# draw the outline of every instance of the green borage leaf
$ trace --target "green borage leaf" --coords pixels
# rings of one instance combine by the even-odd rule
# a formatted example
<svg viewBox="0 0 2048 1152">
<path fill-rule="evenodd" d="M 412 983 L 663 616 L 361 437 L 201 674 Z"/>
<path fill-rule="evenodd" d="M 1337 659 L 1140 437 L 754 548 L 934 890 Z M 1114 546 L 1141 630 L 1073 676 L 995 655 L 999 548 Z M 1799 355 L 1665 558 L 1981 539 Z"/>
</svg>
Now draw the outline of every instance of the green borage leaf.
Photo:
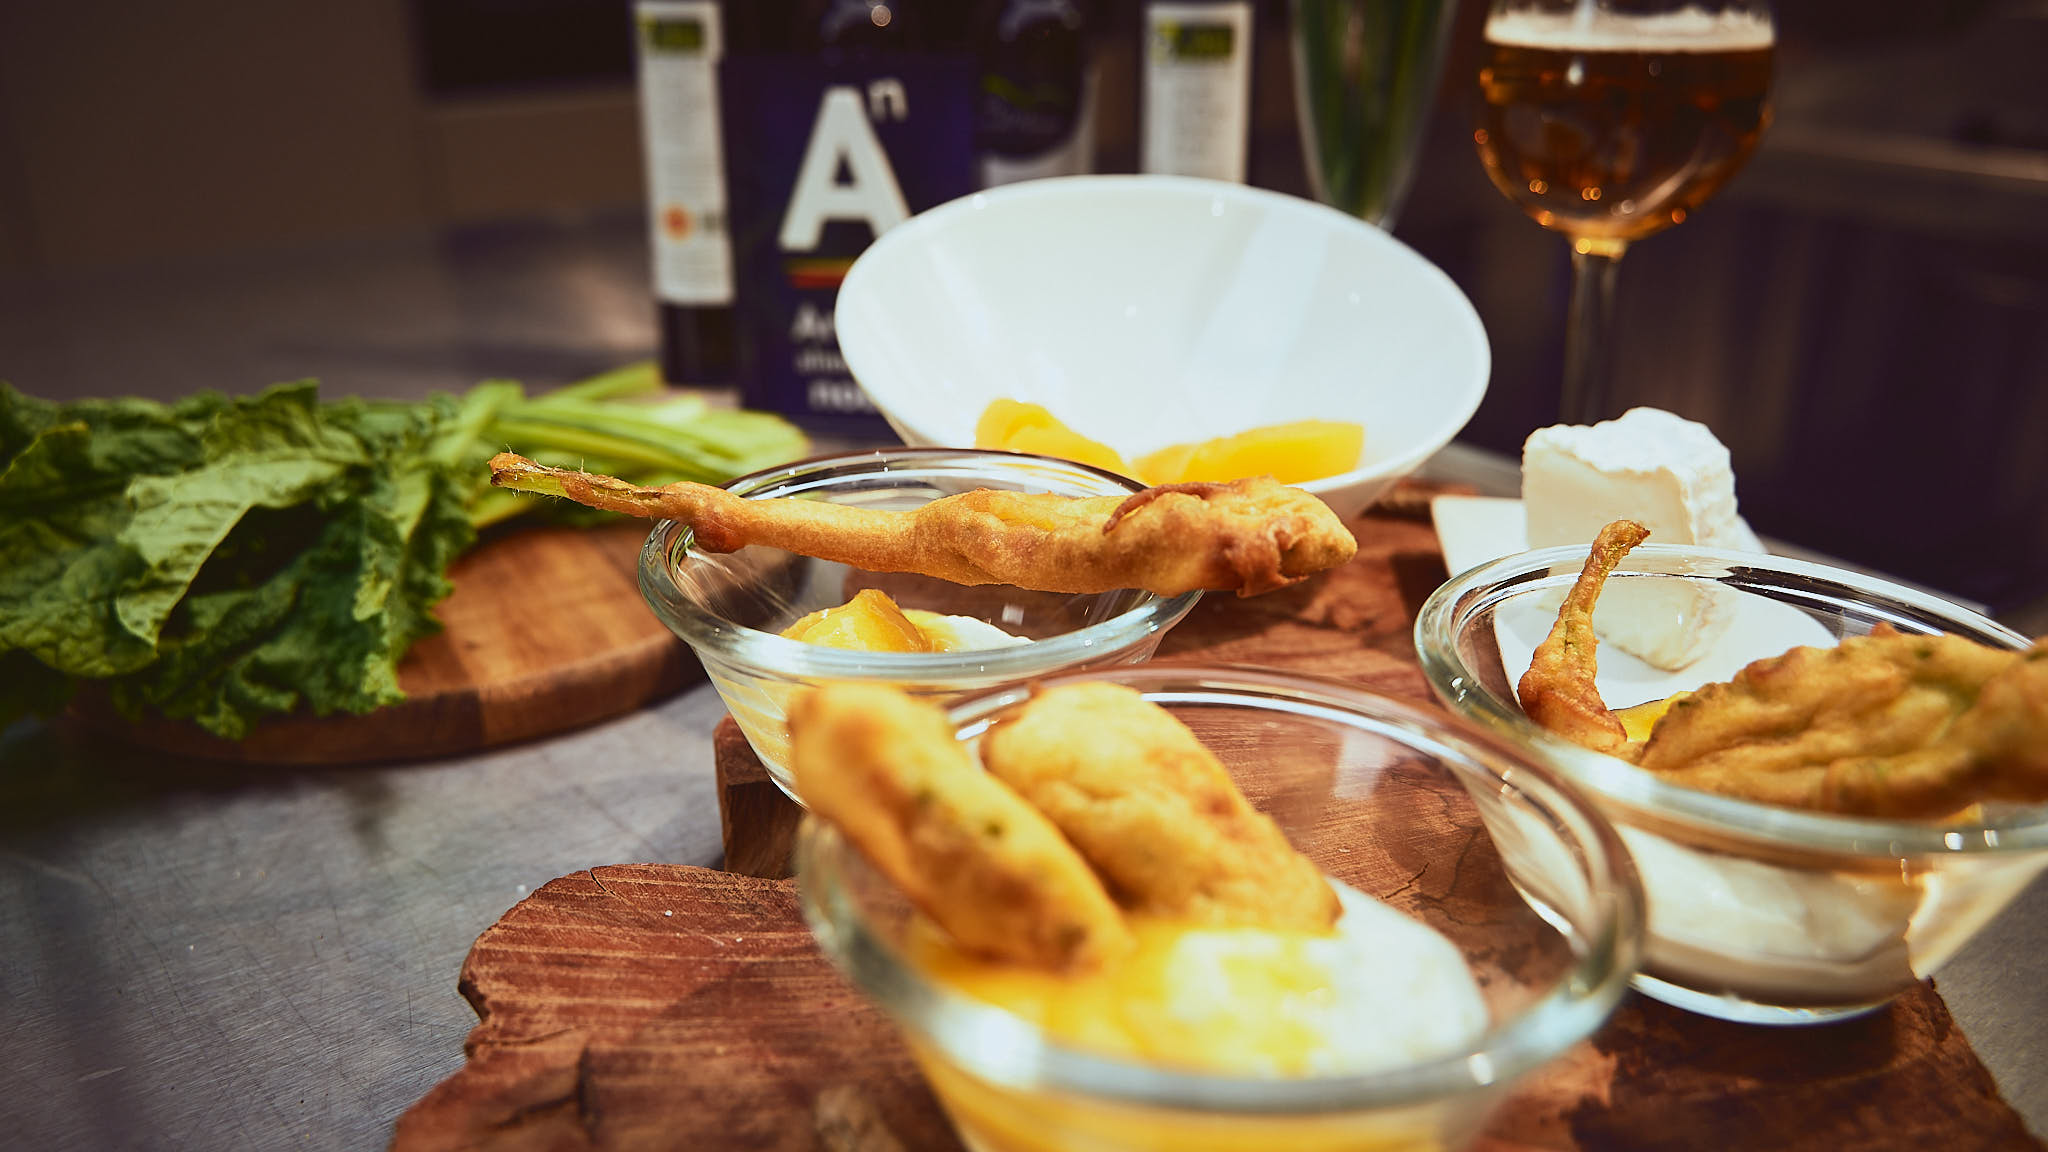
<svg viewBox="0 0 2048 1152">
<path fill-rule="evenodd" d="M 349 400 L 321 403 L 313 381 L 281 385 L 251 398 L 206 393 L 167 405 L 134 398 L 50 404 L 0 383 L 0 728 L 29 712 L 48 714 L 64 705 L 78 681 L 97 679 L 122 711 L 190 719 L 215 734 L 238 739 L 265 716 L 286 712 L 366 712 L 402 698 L 395 669 L 410 645 L 439 628 L 431 609 L 448 593 L 447 566 L 476 540 L 476 527 L 541 506 L 488 489 L 484 461 L 503 448 L 554 457 L 600 449 L 608 468 L 641 484 L 686 477 L 717 482 L 799 456 L 807 446 L 802 434 L 776 416 L 707 408 L 698 397 L 665 398 L 653 366 L 638 363 L 533 399 L 512 381 L 485 381 L 461 396 L 437 396 L 418 404 Z"/>
</svg>

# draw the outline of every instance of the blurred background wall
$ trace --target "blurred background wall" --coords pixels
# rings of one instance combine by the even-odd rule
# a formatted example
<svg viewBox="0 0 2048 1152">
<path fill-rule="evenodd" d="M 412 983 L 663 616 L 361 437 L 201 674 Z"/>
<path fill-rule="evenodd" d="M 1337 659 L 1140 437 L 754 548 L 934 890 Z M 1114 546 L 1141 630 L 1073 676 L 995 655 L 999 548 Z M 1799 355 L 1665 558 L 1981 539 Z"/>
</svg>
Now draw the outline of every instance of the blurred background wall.
<svg viewBox="0 0 2048 1152">
<path fill-rule="evenodd" d="M 565 374 L 653 348 L 641 238 L 642 179 L 627 0 L 188 0 L 175 4 L 0 1 L 0 374 L 31 390 L 104 394 L 184 387 L 162 345 L 234 342 L 245 325 L 124 287 L 213 267 L 258 267 L 288 297 L 294 259 L 397 250 L 413 252 L 448 312 L 485 308 L 502 236 L 540 234 L 594 256 L 585 309 L 559 307 Z M 1633 246 L 1621 269 L 1619 374 L 1625 402 L 1655 404 L 1709 423 L 1733 451 L 1744 512 L 1760 530 L 1987 602 L 2037 631 L 2048 630 L 2048 5 L 2038 0 L 1782 0 L 1776 122 L 1749 168 L 1683 226 Z M 1563 242 L 1522 217 L 1485 180 L 1471 149 L 1469 86 L 1483 5 L 1465 0 L 1417 182 L 1395 232 L 1453 275 L 1480 308 L 1494 351 L 1492 391 L 1464 440 L 1512 455 L 1528 430 L 1555 419 L 1567 277 Z M 1304 194 L 1281 2 L 1261 6 L 1252 180 Z M 1101 0 L 1099 168 L 1135 166 L 1136 0 Z M 248 361 L 280 376 L 312 371 L 322 338 L 315 318 Z M 475 347 L 422 367 L 420 380 L 450 387 L 499 370 L 494 347 Z M 416 306 L 390 304 L 389 327 L 420 323 Z M 444 281 L 436 267 L 452 259 L 475 274 Z"/>
</svg>

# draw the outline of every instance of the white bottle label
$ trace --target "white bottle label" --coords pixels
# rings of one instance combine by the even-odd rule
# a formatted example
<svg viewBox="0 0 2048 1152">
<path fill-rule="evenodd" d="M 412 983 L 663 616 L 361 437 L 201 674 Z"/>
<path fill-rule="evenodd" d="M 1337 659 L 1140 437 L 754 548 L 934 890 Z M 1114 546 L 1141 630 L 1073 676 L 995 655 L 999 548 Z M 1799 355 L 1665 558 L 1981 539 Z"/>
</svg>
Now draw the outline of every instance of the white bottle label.
<svg viewBox="0 0 2048 1152">
<path fill-rule="evenodd" d="M 640 0 L 636 7 L 643 131 L 648 178 L 655 293 L 660 300 L 677 305 L 725 306 L 733 301 L 733 271 L 725 201 L 724 169 L 717 99 L 717 63 L 723 48 L 719 9 L 715 0 Z"/>
<path fill-rule="evenodd" d="M 1247 175 L 1253 11 L 1251 0 L 1228 3 L 1150 3 L 1146 5 L 1142 103 L 1141 169 L 1148 173 L 1196 176 L 1242 182 Z"/>
</svg>

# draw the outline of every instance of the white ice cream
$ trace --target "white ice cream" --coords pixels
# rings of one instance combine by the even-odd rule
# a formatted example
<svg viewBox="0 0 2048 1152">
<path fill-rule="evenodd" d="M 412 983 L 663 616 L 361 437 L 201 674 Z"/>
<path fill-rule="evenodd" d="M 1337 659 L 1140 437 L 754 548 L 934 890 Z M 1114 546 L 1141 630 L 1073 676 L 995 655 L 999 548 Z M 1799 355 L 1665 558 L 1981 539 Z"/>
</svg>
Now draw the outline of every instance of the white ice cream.
<svg viewBox="0 0 2048 1152">
<path fill-rule="evenodd" d="M 1027 638 L 1014 635 L 997 626 L 973 617 L 958 615 L 942 615 L 924 610 L 906 609 L 904 614 L 942 651 L 984 650 L 1021 645 L 1030 642 Z"/>
</svg>

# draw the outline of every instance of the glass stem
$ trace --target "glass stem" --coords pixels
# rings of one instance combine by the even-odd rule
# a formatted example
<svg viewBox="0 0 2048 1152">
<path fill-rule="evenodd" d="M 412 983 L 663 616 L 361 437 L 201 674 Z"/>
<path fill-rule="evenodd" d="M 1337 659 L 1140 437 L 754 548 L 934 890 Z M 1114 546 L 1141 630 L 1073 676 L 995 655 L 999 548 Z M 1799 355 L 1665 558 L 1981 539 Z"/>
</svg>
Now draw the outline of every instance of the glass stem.
<svg viewBox="0 0 2048 1152">
<path fill-rule="evenodd" d="M 1565 423 L 1589 424 L 1618 415 L 1612 411 L 1613 315 L 1614 287 L 1624 244 L 1592 245 L 1577 241 L 1572 252 L 1572 290 L 1569 308 L 1560 414 Z"/>
</svg>

